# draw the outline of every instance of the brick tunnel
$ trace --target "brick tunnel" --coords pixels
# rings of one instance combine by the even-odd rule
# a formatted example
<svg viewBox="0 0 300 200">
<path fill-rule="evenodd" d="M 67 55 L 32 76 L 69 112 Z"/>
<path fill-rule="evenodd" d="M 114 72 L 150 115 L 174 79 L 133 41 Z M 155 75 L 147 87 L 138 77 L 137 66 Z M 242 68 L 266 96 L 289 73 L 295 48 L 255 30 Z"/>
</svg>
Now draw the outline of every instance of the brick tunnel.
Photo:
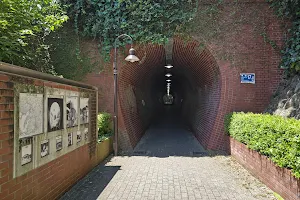
<svg viewBox="0 0 300 200">
<path fill-rule="evenodd" d="M 163 46 L 150 45 L 137 49 L 137 55 L 142 61 L 138 64 L 128 64 L 122 67 L 119 78 L 119 96 L 120 114 L 123 122 L 121 125 L 120 144 L 122 149 L 132 149 L 138 142 L 149 127 L 158 120 L 163 117 L 167 117 L 168 113 L 174 117 L 194 133 L 196 137 L 203 146 L 208 148 L 212 140 L 216 140 L 212 134 L 218 111 L 220 100 L 221 89 L 220 72 L 218 65 L 212 54 L 206 48 L 199 48 L 199 44 L 196 40 L 187 44 L 178 38 L 174 38 L 172 48 L 172 69 L 166 69 L 166 52 Z M 174 98 L 173 105 L 164 105 L 162 98 L 166 93 L 166 73 L 171 73 L 171 94 Z"/>
<path fill-rule="evenodd" d="M 239 32 L 222 31 L 222 37 L 209 39 L 205 41 L 206 48 L 203 49 L 197 40 L 186 42 L 174 37 L 171 53 L 172 77 L 171 92 L 175 99 L 176 114 L 188 129 L 192 131 L 204 148 L 215 150 L 228 150 L 229 141 L 224 130 L 224 116 L 233 111 L 256 112 L 263 112 L 270 101 L 272 94 L 277 88 L 281 79 L 283 71 L 279 67 L 281 57 L 280 50 L 284 43 L 285 37 L 283 37 L 285 31 L 281 23 L 265 1 L 247 1 L 238 12 L 246 19 L 252 20 L 253 24 L 247 21 L 237 24 Z M 123 55 L 119 54 L 119 125 L 119 140 L 120 148 L 124 150 L 132 150 L 140 140 L 148 128 L 165 113 L 163 109 L 161 98 L 166 92 L 165 66 L 168 62 L 170 49 L 166 46 L 150 45 L 135 46 L 137 55 L 142 60 L 138 63 L 125 63 Z M 84 47 L 91 57 L 99 60 L 105 69 L 100 74 L 92 73 L 87 76 L 86 82 L 99 88 L 98 111 L 113 113 L 113 83 L 112 62 L 105 65 L 99 56 L 98 46 L 92 39 Z M 220 19 L 230 23 L 236 19 L 227 14 L 234 9 L 230 3 L 226 3 L 220 14 Z M 241 73 L 250 73 L 255 74 L 255 84 L 242 84 L 240 78 Z M 277 44 L 278 49 L 269 44 L 256 28 L 263 20 L 264 26 L 264 32 L 270 40 Z M 191 33 L 191 36 L 203 42 L 202 31 Z M 255 19 L 250 11 L 255 11 Z"/>
<path fill-rule="evenodd" d="M 224 131 L 224 116 L 233 111 L 256 112 L 263 112 L 270 101 L 272 94 L 276 89 L 281 79 L 282 70 L 278 68 L 280 61 L 280 53 L 270 45 L 266 44 L 261 37 L 248 37 L 251 34 L 245 34 L 247 37 L 235 37 L 231 44 L 236 47 L 235 60 L 235 65 L 229 60 L 218 57 L 218 50 L 224 51 L 227 49 L 215 43 L 210 43 L 203 49 L 197 40 L 185 42 L 177 38 L 173 39 L 170 64 L 174 66 L 171 70 L 172 76 L 171 94 L 174 95 L 174 105 L 176 116 L 195 136 L 204 148 L 214 150 L 228 150 L 229 140 Z M 146 45 L 136 46 L 136 54 L 140 59 L 140 63 L 124 63 L 124 55 L 119 54 L 119 106 L 119 144 L 121 149 L 127 151 L 133 150 L 148 128 L 166 113 L 161 98 L 166 92 L 166 70 L 165 66 L 168 62 L 170 49 L 165 46 L 148 44 Z M 92 73 L 87 76 L 87 83 L 97 86 L 99 90 L 98 112 L 113 112 L 113 82 L 112 63 L 108 63 L 101 73 Z M 240 73 L 255 73 L 255 84 L 240 84 Z M 91 41 L 86 45 L 89 51 L 94 52 L 93 56 L 97 57 L 98 45 Z M 270 23 L 267 30 L 282 32 L 278 23 Z M 283 45 L 282 39 L 273 34 L 271 38 Z"/>
</svg>

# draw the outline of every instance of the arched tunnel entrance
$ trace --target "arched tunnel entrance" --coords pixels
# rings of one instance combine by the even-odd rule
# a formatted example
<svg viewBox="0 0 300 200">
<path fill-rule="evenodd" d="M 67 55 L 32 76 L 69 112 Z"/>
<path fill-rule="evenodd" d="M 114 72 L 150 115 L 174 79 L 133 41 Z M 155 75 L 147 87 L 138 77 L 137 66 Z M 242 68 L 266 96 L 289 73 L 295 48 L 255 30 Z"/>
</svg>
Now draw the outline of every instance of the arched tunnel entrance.
<svg viewBox="0 0 300 200">
<path fill-rule="evenodd" d="M 220 72 L 217 63 L 211 53 L 206 49 L 201 47 L 197 41 L 194 41 L 186 43 L 179 38 L 175 38 L 172 53 L 172 62 L 173 68 L 169 69 L 165 69 L 166 61 L 166 53 L 164 47 L 160 46 L 150 45 L 137 49 L 137 56 L 141 58 L 141 61 L 137 67 L 130 63 L 122 67 L 120 74 L 119 91 L 120 114 L 123 120 L 119 141 L 121 149 L 132 149 L 138 142 L 149 127 L 160 125 L 172 127 L 177 126 L 181 126 L 192 131 L 200 143 L 206 148 L 212 139 L 211 135 L 217 115 L 220 101 Z M 167 85 L 166 78 L 171 80 L 170 94 L 174 97 L 173 105 L 164 105 L 163 97 L 167 92 Z M 169 78 L 164 75 L 167 73 L 173 74 Z"/>
</svg>

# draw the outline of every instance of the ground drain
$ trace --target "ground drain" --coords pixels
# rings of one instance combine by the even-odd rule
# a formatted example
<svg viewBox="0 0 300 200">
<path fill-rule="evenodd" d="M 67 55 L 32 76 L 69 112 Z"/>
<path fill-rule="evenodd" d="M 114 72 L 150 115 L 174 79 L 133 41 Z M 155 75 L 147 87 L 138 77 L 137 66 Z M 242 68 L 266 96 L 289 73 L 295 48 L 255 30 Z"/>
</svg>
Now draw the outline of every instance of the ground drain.
<svg viewBox="0 0 300 200">
<path fill-rule="evenodd" d="M 208 156 L 208 153 L 204 152 L 199 152 L 196 151 L 192 152 L 193 157 L 194 156 L 201 157 Z"/>
<path fill-rule="evenodd" d="M 134 151 L 133 154 L 136 155 L 146 155 L 147 153 L 147 151 Z"/>
</svg>

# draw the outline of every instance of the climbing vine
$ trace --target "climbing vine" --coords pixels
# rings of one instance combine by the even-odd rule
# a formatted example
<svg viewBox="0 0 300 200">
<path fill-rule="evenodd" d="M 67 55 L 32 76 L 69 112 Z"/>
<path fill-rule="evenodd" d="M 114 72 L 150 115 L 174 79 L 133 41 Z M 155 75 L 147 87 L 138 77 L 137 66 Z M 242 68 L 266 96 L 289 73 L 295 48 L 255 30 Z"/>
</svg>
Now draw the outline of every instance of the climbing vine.
<svg viewBox="0 0 300 200">
<path fill-rule="evenodd" d="M 55 72 L 60 75 L 61 75 L 65 78 L 79 81 L 83 79 L 86 75 L 86 74 L 91 72 L 96 69 L 96 62 L 91 60 L 93 59 L 81 50 L 80 44 L 83 39 L 78 35 L 75 32 L 70 23 L 66 23 L 61 29 L 57 31 L 50 34 L 47 38 L 46 42 L 52 45 L 49 50 L 50 56 L 50 64 L 55 67 Z"/>
<path fill-rule="evenodd" d="M 170 37 L 183 30 L 185 25 L 192 19 L 195 14 L 197 7 L 197 0 L 170 0 L 166 1 L 152 0 L 100 0 L 72 0 L 71 2 L 67 1 L 69 4 L 69 15 L 74 21 L 74 26 L 77 33 L 82 35 L 99 39 L 99 42 L 103 51 L 103 55 L 108 55 L 114 43 L 115 38 L 121 34 L 124 33 L 131 35 L 135 42 L 142 43 L 152 43 L 163 44 L 167 42 Z"/>
<path fill-rule="evenodd" d="M 286 69 L 290 69 L 293 72 L 299 72 L 300 70 L 300 1 L 298 0 L 283 0 L 279 1 L 273 0 L 269 0 L 267 1 L 271 3 L 271 5 L 275 10 L 278 16 L 282 18 L 286 18 L 290 20 L 292 23 L 290 28 L 288 29 L 289 37 L 286 43 L 284 50 L 282 50 L 282 60 L 281 67 Z"/>
</svg>

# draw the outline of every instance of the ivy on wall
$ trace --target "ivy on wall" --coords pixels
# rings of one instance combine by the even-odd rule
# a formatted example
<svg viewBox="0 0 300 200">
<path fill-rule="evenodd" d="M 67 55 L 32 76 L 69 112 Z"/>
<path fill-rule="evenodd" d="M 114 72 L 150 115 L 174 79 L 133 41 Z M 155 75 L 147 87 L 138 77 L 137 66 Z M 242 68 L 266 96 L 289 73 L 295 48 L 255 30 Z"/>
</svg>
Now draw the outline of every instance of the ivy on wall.
<svg viewBox="0 0 300 200">
<path fill-rule="evenodd" d="M 218 44 L 219 48 L 217 55 L 221 59 L 231 60 L 234 66 L 247 66 L 247 56 L 236 58 L 239 48 L 235 45 L 243 45 L 247 47 L 249 44 L 231 41 L 244 37 L 245 33 L 242 28 L 245 23 L 255 28 L 255 33 L 247 37 L 262 37 L 276 49 L 276 44 L 269 40 L 265 30 L 266 25 L 263 19 L 268 15 L 263 8 L 243 2 L 237 1 L 211 0 L 171 0 L 167 1 L 153 0 L 61 0 L 60 4 L 55 1 L 47 0 L 27 1 L 3 0 L 3 4 L 0 4 L 0 9 L 4 12 L 0 13 L 0 60 L 45 72 L 62 75 L 67 78 L 79 80 L 94 68 L 88 57 L 80 52 L 80 37 L 94 38 L 102 49 L 102 55 L 108 61 L 115 38 L 125 32 L 133 37 L 134 42 L 164 44 L 173 36 L 178 35 L 188 38 L 188 34 L 200 41 L 199 52 L 209 43 Z M 300 16 L 300 4 L 298 0 L 286 0 L 282 1 L 266 0 L 276 9 L 279 16 L 289 18 L 293 21 L 286 47 L 283 51 L 282 67 L 300 71 L 300 65 Z M 60 31 L 49 34 L 62 26 L 68 17 L 72 19 Z M 129 41 L 120 41 L 119 45 Z M 63 11 L 67 7 L 67 14 Z M 18 28 L 18 24 L 23 25 Z"/>
<path fill-rule="evenodd" d="M 234 67 L 252 66 L 253 60 L 245 53 L 240 53 L 245 49 L 254 49 L 252 41 L 256 42 L 264 40 L 268 44 L 272 45 L 277 51 L 277 46 L 274 41 L 270 40 L 266 28 L 270 25 L 268 19 L 270 15 L 266 12 L 267 8 L 263 2 L 259 5 L 261 3 L 252 3 L 241 1 L 208 0 L 199 0 L 199 5 L 198 10 L 193 20 L 188 23 L 186 33 L 188 33 L 192 39 L 195 39 L 200 42 L 199 47 L 199 53 L 203 50 L 206 45 L 214 45 L 219 48 L 214 48 L 214 55 L 221 60 L 229 60 Z"/>
<path fill-rule="evenodd" d="M 82 38 L 77 35 L 72 27 L 70 23 L 66 23 L 61 29 L 57 31 L 52 33 L 47 37 L 46 42 L 52 45 L 49 50 L 50 58 L 50 64 L 55 67 L 55 72 L 60 75 L 61 75 L 65 78 L 79 81 L 83 79 L 87 73 L 92 72 L 96 67 L 96 62 L 93 62 L 91 58 L 86 54 L 88 53 L 83 53 L 80 49 L 80 45 Z"/>
<path fill-rule="evenodd" d="M 292 23 L 290 29 L 288 30 L 289 36 L 288 40 L 286 41 L 286 45 L 284 49 L 283 51 L 282 49 L 282 60 L 281 67 L 287 69 L 291 69 L 292 72 L 299 72 L 300 70 L 300 1 L 298 0 L 283 0 L 279 1 L 275 0 L 267 0 L 275 10 L 278 16 L 282 18 L 286 18 L 290 20 L 291 20 Z"/>
<path fill-rule="evenodd" d="M 193 18 L 197 8 L 197 0 L 170 0 L 166 1 L 150 0 L 100 0 L 91 0 L 89 1 L 83 0 L 66 1 L 69 5 L 69 16 L 73 19 L 76 32 L 81 35 L 96 38 L 100 38 L 101 47 L 103 51 L 103 55 L 108 55 L 114 43 L 115 38 L 121 34 L 124 33 L 131 35 L 135 42 L 144 43 L 152 43 L 163 44 L 167 42 L 170 37 L 183 30 L 185 25 Z"/>
</svg>

